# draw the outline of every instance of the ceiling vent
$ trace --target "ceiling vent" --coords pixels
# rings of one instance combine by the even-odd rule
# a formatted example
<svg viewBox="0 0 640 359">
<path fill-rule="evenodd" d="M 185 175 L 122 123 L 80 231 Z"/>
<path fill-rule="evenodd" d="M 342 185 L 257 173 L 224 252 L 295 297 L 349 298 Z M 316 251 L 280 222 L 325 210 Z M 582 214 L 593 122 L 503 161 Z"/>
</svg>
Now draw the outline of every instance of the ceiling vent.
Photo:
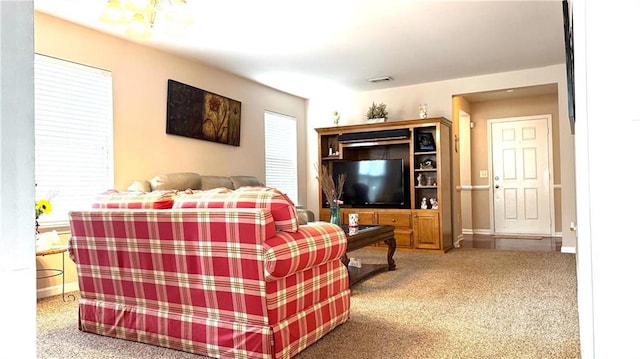
<svg viewBox="0 0 640 359">
<path fill-rule="evenodd" d="M 392 78 L 388 76 L 383 76 L 385 77 L 381 77 L 371 78 L 366 81 L 373 83 L 389 81 L 393 80 Z"/>
</svg>

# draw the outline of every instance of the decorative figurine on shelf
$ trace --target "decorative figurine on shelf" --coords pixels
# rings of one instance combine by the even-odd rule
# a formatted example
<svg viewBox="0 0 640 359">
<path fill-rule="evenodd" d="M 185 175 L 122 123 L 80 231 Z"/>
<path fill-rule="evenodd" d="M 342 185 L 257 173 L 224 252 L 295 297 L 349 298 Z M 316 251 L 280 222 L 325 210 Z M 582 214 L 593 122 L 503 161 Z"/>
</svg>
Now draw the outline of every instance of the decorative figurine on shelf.
<svg viewBox="0 0 640 359">
<path fill-rule="evenodd" d="M 427 105 L 425 104 L 420 104 L 418 110 L 419 118 L 422 119 L 428 118 L 427 117 Z"/>
<path fill-rule="evenodd" d="M 425 185 L 429 186 L 433 186 L 437 183 L 435 183 L 435 178 L 433 177 L 427 177 Z"/>
<path fill-rule="evenodd" d="M 430 198 L 431 209 L 438 209 L 438 203 L 436 198 Z"/>
<path fill-rule="evenodd" d="M 417 177 L 417 184 L 418 186 L 422 186 L 426 185 L 426 176 L 424 174 L 420 173 Z"/>
<path fill-rule="evenodd" d="M 435 160 L 430 160 L 430 159 L 419 163 L 420 170 L 421 169 L 436 169 Z"/>
<path fill-rule="evenodd" d="M 426 197 L 423 197 L 422 199 L 420 208 L 423 209 L 428 209 L 427 201 Z"/>
</svg>

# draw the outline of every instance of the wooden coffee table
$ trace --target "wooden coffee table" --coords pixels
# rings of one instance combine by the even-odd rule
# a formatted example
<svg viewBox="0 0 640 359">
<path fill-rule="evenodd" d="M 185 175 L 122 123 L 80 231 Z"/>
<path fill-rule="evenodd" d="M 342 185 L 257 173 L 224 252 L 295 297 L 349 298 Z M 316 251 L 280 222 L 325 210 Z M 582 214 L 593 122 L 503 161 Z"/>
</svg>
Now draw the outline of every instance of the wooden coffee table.
<svg viewBox="0 0 640 359">
<path fill-rule="evenodd" d="M 394 236 L 394 227 L 387 225 L 365 225 L 359 226 L 358 230 L 351 234 L 347 225 L 341 225 L 347 236 L 348 243 L 347 248 L 347 253 L 382 241 L 388 246 L 387 253 L 387 264 L 372 264 L 362 263 L 361 268 L 348 266 L 350 259 L 346 253 L 342 258 L 342 263 L 348 267 L 349 275 L 349 284 L 351 286 L 372 275 L 387 270 L 391 271 L 397 269 L 393 257 L 396 247 L 396 242 Z"/>
</svg>

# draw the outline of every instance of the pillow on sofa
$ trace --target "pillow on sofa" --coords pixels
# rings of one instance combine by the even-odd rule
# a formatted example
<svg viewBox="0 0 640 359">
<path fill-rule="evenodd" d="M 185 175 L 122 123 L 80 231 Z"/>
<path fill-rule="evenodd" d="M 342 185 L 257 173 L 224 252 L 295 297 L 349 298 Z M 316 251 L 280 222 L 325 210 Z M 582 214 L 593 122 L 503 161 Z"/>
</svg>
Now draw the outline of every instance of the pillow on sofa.
<svg viewBox="0 0 640 359">
<path fill-rule="evenodd" d="M 274 188 L 262 187 L 243 187 L 232 191 L 227 189 L 221 188 L 212 190 L 196 192 L 190 195 L 181 195 L 175 198 L 173 208 L 262 208 L 269 209 L 274 219 L 277 231 L 293 232 L 297 232 L 299 224 L 295 207 L 292 201 L 283 193 Z"/>
<path fill-rule="evenodd" d="M 188 172 L 184 172 L 180 173 L 173 173 L 158 175 L 149 181 L 152 189 L 155 190 L 176 190 L 197 189 L 201 189 L 201 177 L 198 173 Z"/>
<path fill-rule="evenodd" d="M 264 185 L 257 177 L 253 176 L 230 176 L 229 178 L 233 185 L 233 188 L 236 189 L 246 186 L 260 187 L 264 187 Z"/>
<path fill-rule="evenodd" d="M 128 209 L 169 209 L 173 207 L 175 191 L 155 191 L 147 193 L 139 192 L 119 192 L 114 190 L 112 191 L 108 191 L 97 196 L 92 205 L 93 208 Z"/>
<path fill-rule="evenodd" d="M 227 177 L 223 176 L 213 176 L 208 175 L 204 176 L 201 176 L 201 188 L 199 189 L 206 190 L 224 187 L 229 189 L 233 189 L 233 184 L 231 180 Z"/>
</svg>

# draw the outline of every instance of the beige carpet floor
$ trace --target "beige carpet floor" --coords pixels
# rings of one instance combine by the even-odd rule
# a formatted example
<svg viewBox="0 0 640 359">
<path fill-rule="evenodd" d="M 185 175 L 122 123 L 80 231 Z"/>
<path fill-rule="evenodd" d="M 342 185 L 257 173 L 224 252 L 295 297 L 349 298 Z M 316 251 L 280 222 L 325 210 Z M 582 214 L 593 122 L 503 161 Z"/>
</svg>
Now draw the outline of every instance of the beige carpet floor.
<svg viewBox="0 0 640 359">
<path fill-rule="evenodd" d="M 433 255 L 415 252 L 397 252 L 395 257 L 398 270 L 382 273 L 357 284 L 352 290 L 352 303 L 350 320 L 298 355 L 296 359 L 330 358 L 580 358 L 576 289 L 575 255 L 556 252 L 526 252 L 463 248 L 453 250 L 444 255 Z M 193 354 L 81 332 L 77 328 L 77 302 L 62 302 L 60 295 L 38 301 L 38 358 L 202 358 Z M 349 254 L 366 262 L 384 262 L 385 252 L 380 250 L 363 249 Z"/>
</svg>

